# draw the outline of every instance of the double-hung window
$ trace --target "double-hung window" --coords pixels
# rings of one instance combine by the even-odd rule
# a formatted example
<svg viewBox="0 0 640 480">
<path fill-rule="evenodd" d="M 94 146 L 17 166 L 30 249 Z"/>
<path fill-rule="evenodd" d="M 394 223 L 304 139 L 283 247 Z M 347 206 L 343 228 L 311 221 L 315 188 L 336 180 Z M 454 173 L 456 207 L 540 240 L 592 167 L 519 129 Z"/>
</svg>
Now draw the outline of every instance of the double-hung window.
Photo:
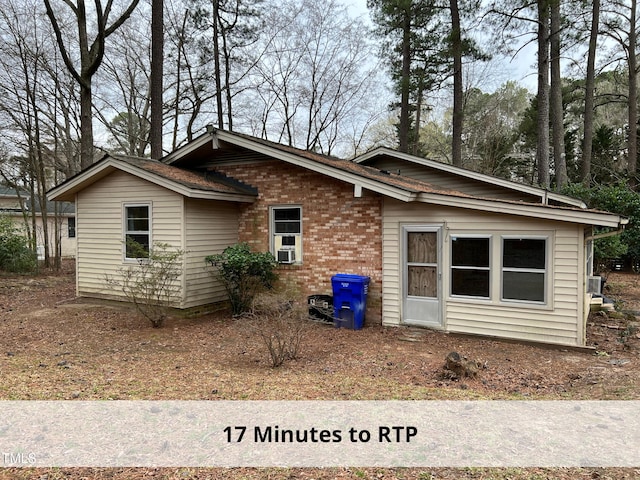
<svg viewBox="0 0 640 480">
<path fill-rule="evenodd" d="M 151 208 L 149 204 L 126 204 L 124 207 L 124 238 L 125 260 L 145 258 L 149 257 L 149 251 L 151 243 Z"/>
<path fill-rule="evenodd" d="M 547 267 L 547 238 L 502 237 L 502 300 L 546 303 Z"/>
<path fill-rule="evenodd" d="M 487 236 L 452 236 L 451 241 L 451 294 L 457 296 L 484 298 L 490 298 L 490 265 L 491 259 L 490 250 L 491 238 Z"/>
<path fill-rule="evenodd" d="M 298 206 L 274 206 L 270 208 L 270 221 L 271 243 L 272 252 L 279 263 L 300 263 L 302 260 L 302 207 Z"/>
</svg>

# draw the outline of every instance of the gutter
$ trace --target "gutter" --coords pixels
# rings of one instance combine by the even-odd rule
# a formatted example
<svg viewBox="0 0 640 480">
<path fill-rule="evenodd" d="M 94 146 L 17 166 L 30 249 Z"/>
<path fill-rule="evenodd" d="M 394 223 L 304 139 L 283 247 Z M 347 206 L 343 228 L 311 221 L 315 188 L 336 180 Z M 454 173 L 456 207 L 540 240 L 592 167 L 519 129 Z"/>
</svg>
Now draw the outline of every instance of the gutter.
<svg viewBox="0 0 640 480">
<path fill-rule="evenodd" d="M 621 226 L 617 230 L 598 234 L 587 236 L 584 241 L 589 241 L 601 239 L 610 237 L 618 235 L 624 232 L 625 226 L 629 223 L 629 219 L 623 218 L 625 219 L 621 219 L 620 224 Z"/>
</svg>

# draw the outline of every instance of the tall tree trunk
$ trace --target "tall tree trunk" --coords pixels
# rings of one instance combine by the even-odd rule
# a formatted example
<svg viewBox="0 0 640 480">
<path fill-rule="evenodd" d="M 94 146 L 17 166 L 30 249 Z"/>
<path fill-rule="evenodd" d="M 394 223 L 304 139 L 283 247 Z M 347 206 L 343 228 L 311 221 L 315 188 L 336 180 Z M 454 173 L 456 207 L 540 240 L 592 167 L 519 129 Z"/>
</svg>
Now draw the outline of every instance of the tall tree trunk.
<svg viewBox="0 0 640 480">
<path fill-rule="evenodd" d="M 90 43 L 88 38 L 87 17 L 84 0 L 76 0 L 75 4 L 69 0 L 64 2 L 75 15 L 78 31 L 77 45 L 79 52 L 80 70 L 77 69 L 64 42 L 64 37 L 56 16 L 51 6 L 50 0 L 44 0 L 47 15 L 50 20 L 55 34 L 58 47 L 65 65 L 80 87 L 81 119 L 81 167 L 84 169 L 92 164 L 94 151 L 93 140 L 92 113 L 92 78 L 102 63 L 106 38 L 119 28 L 129 17 L 138 4 L 139 0 L 132 0 L 124 12 L 108 27 L 107 24 L 112 5 L 110 0 L 103 11 L 100 0 L 95 1 L 97 23 L 95 27 L 95 39 Z"/>
<path fill-rule="evenodd" d="M 417 156 L 419 152 L 420 134 L 421 118 L 421 114 L 423 106 L 423 92 L 422 81 L 420 81 L 420 86 L 417 92 L 416 116 L 415 120 L 413 140 L 413 144 L 411 149 L 411 153 L 416 156 Z"/>
<path fill-rule="evenodd" d="M 399 141 L 399 150 L 408 154 L 409 144 L 409 107 L 411 60 L 411 15 L 409 10 L 404 12 L 403 25 L 402 54 L 401 87 L 401 98 L 400 113 L 398 137 Z"/>
<path fill-rule="evenodd" d="M 638 179 L 636 178 L 637 168 L 637 136 L 638 108 L 637 104 L 638 100 L 637 85 L 637 59 L 636 44 L 637 40 L 636 25 L 636 16 L 637 0 L 631 0 L 630 15 L 629 14 L 628 61 L 629 83 L 628 108 L 628 126 L 629 130 L 628 137 L 628 167 L 629 183 L 631 187 L 635 189 L 638 185 Z"/>
<path fill-rule="evenodd" d="M 218 127 L 223 130 L 224 127 L 223 95 L 222 89 L 221 74 L 221 63 L 219 41 L 219 4 L 220 0 L 213 0 L 213 45 L 214 65 L 215 73 L 214 71 L 216 90 L 216 101 L 217 111 Z"/>
<path fill-rule="evenodd" d="M 550 37 L 551 53 L 551 79 L 550 102 L 553 142 L 553 152 L 555 165 L 556 185 L 556 190 L 561 191 L 568 181 L 564 139 L 564 121 L 562 97 L 561 68 L 560 62 L 561 50 L 561 34 L 560 36 L 561 24 L 560 0 L 551 0 L 551 33 Z"/>
<path fill-rule="evenodd" d="M 80 130 L 81 134 L 80 145 L 80 165 L 83 170 L 88 167 L 93 163 L 94 150 L 93 137 L 93 128 L 92 119 L 93 115 L 92 106 L 92 83 L 90 78 L 84 80 L 80 86 Z"/>
<path fill-rule="evenodd" d="M 451 38 L 451 44 L 453 60 L 453 107 L 452 130 L 452 163 L 456 166 L 462 166 L 462 145 L 463 113 L 463 83 L 462 60 L 462 44 L 460 18 L 458 4 L 458 0 L 450 0 L 450 5 L 452 25 Z"/>
<path fill-rule="evenodd" d="M 538 12 L 538 59 L 537 63 L 538 73 L 538 80 L 537 97 L 538 101 L 537 124 L 537 143 L 536 158 L 538 174 L 538 184 L 544 188 L 548 188 L 550 182 L 549 167 L 549 0 L 537 0 Z"/>
<path fill-rule="evenodd" d="M 592 5 L 592 18 L 587 62 L 587 66 L 585 90 L 584 133 L 582 145 L 581 181 L 589 188 L 591 181 L 591 170 L 592 148 L 594 128 L 594 102 L 595 80 L 595 61 L 600 15 L 600 0 L 593 0 Z"/>
<path fill-rule="evenodd" d="M 163 155 L 163 150 L 162 146 L 163 138 L 163 68 L 164 34 L 163 9 L 163 0 L 152 0 L 151 44 L 151 60 L 150 91 L 151 113 L 150 132 L 151 158 L 156 159 L 160 159 Z"/>
</svg>

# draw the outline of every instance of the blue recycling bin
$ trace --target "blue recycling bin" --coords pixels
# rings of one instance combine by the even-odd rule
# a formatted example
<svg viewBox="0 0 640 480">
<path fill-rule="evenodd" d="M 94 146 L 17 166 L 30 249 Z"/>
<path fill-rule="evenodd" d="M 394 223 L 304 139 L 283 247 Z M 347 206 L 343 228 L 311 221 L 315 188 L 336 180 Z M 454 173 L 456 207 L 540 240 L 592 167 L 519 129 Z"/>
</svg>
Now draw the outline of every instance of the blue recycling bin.
<svg viewBox="0 0 640 480">
<path fill-rule="evenodd" d="M 334 320 L 334 326 L 357 330 L 362 328 L 364 324 L 368 289 L 371 277 L 351 274 L 337 274 L 332 277 Z"/>
</svg>

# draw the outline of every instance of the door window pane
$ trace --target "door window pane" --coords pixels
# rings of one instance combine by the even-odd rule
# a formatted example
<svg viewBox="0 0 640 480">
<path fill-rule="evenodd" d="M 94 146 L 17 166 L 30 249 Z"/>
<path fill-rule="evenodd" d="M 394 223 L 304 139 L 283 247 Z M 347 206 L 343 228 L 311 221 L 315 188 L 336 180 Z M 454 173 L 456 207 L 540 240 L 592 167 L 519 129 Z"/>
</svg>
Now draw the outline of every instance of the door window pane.
<svg viewBox="0 0 640 480">
<path fill-rule="evenodd" d="M 408 295 L 413 296 L 437 298 L 437 267 L 413 266 L 408 266 Z"/>
<path fill-rule="evenodd" d="M 407 240 L 408 246 L 408 255 L 407 259 L 409 263 L 437 263 L 437 232 L 409 232 Z"/>
</svg>

